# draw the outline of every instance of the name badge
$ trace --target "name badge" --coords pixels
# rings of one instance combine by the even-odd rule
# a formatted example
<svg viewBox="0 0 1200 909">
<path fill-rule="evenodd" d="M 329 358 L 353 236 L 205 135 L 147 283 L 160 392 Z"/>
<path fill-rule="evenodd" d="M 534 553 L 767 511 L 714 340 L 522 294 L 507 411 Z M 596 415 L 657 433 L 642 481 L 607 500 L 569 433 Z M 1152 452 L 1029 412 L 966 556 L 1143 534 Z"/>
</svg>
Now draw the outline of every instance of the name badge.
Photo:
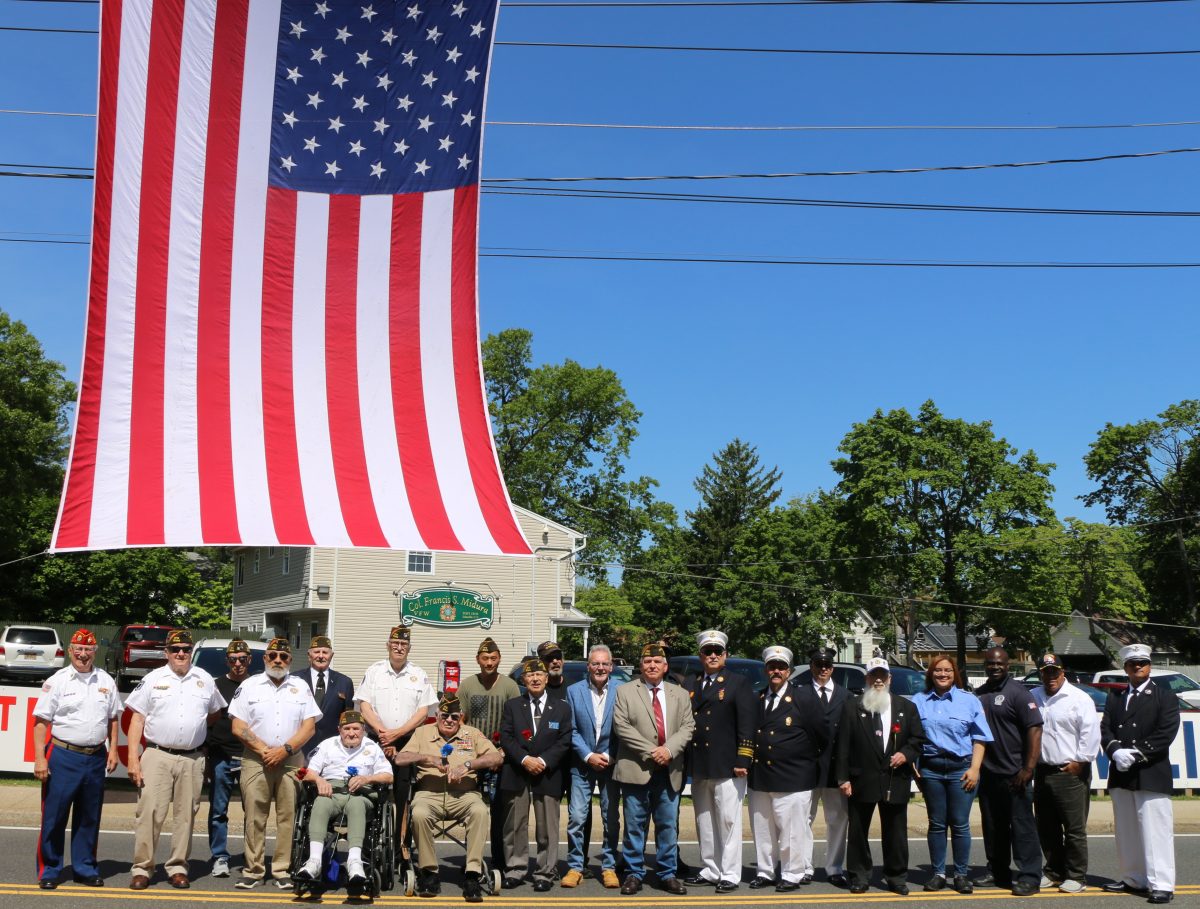
<svg viewBox="0 0 1200 909">
<path fill-rule="evenodd" d="M 551 721 L 547 724 L 551 730 L 558 730 L 560 727 L 560 721 Z"/>
</svg>

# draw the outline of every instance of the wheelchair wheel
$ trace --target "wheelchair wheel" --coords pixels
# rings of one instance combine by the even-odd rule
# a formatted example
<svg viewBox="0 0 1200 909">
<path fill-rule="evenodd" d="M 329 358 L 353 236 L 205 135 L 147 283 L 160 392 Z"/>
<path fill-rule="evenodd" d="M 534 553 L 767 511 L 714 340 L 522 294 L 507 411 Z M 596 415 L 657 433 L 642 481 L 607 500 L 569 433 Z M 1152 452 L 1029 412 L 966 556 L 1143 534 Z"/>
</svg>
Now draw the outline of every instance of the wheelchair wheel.
<svg viewBox="0 0 1200 909">
<path fill-rule="evenodd" d="M 379 868 L 374 868 L 371 872 L 371 877 L 369 887 L 370 895 L 372 899 L 379 897 L 382 891 L 382 878 Z"/>
<path fill-rule="evenodd" d="M 411 868 L 406 868 L 403 873 L 403 891 L 405 896 L 413 896 L 416 890 L 416 876 L 415 871 Z"/>
<path fill-rule="evenodd" d="M 492 894 L 497 895 L 501 893 L 502 889 L 502 876 L 500 871 L 496 869 L 492 869 L 491 874 Z"/>
</svg>

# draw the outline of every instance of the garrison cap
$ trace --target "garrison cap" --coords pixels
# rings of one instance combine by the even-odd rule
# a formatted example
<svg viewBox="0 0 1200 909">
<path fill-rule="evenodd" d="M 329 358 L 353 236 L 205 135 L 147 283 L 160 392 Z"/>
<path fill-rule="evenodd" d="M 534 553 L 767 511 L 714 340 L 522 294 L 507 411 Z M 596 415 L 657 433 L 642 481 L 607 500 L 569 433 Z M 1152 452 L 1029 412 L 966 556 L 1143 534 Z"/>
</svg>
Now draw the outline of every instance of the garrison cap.
<svg viewBox="0 0 1200 909">
<path fill-rule="evenodd" d="M 522 663 L 522 673 L 537 672 L 542 672 L 544 673 L 548 671 L 546 665 L 543 660 L 535 656 L 531 656 L 526 658 Z"/>
<path fill-rule="evenodd" d="M 439 713 L 452 714 L 450 715 L 463 713 L 461 704 L 457 694 L 446 693 L 441 696 L 438 706 Z"/>
<path fill-rule="evenodd" d="M 283 652 L 292 655 L 292 650 L 290 642 L 287 638 L 277 637 L 270 640 L 266 647 L 267 651 Z"/>
<path fill-rule="evenodd" d="M 480 643 L 477 649 L 477 654 L 486 653 L 500 653 L 499 649 L 495 641 L 490 637 L 486 637 Z"/>
<path fill-rule="evenodd" d="M 342 712 L 339 717 L 338 724 L 339 727 L 356 723 L 362 725 L 366 725 L 365 719 L 360 711 L 353 709 L 349 709 Z"/>
<path fill-rule="evenodd" d="M 641 651 L 641 658 L 644 659 L 648 657 L 660 657 L 667 658 L 667 653 L 666 648 L 660 643 L 655 642 L 644 645 Z"/>
<path fill-rule="evenodd" d="M 165 643 L 167 646 L 178 645 L 185 645 L 192 646 L 194 642 L 190 631 L 183 629 L 175 629 L 168 633 Z"/>
<path fill-rule="evenodd" d="M 309 649 L 315 649 L 322 648 L 333 649 L 332 641 L 327 635 L 317 635 L 312 637 L 309 645 Z"/>
<path fill-rule="evenodd" d="M 97 640 L 94 633 L 85 628 L 81 628 L 74 632 L 70 639 L 70 644 L 74 645 L 93 646 L 97 646 Z"/>
<path fill-rule="evenodd" d="M 248 642 L 240 638 L 235 638 L 230 641 L 226 648 L 227 655 L 243 653 L 250 654 L 250 648 Z"/>
<path fill-rule="evenodd" d="M 392 628 L 389 635 L 389 641 L 402 641 L 411 642 L 411 628 L 399 625 Z"/>
</svg>

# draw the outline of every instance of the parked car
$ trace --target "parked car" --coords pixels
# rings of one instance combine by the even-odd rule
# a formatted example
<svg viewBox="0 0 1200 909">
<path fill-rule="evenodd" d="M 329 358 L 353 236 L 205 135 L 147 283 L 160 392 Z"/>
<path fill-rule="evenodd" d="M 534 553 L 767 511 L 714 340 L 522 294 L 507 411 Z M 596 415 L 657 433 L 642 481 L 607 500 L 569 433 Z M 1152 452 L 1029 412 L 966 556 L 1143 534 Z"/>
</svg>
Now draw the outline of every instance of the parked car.
<svg viewBox="0 0 1200 909">
<path fill-rule="evenodd" d="M 193 665 L 203 669 L 215 678 L 225 675 L 229 669 L 226 659 L 226 649 L 232 638 L 206 638 L 197 643 L 193 650 Z M 266 649 L 266 643 L 259 641 L 247 641 L 250 651 L 251 663 L 248 671 L 251 675 L 263 672 L 264 667 L 264 656 Z"/>
<path fill-rule="evenodd" d="M 865 667 L 856 663 L 834 662 L 832 679 L 834 683 L 847 689 L 854 694 L 861 694 L 865 687 Z M 795 667 L 791 676 L 791 681 L 798 685 L 811 684 L 812 680 L 811 671 L 807 664 Z"/>
<path fill-rule="evenodd" d="M 1105 681 L 1092 683 L 1089 687 L 1096 689 L 1102 693 L 1105 701 L 1111 692 L 1124 693 L 1128 687 L 1128 682 Z M 1177 695 L 1178 702 L 1180 710 L 1185 711 L 1198 711 L 1200 708 L 1188 700 L 1181 696 Z M 1101 702 L 1100 709 L 1103 710 L 1103 702 Z"/>
<path fill-rule="evenodd" d="M 566 686 L 585 678 L 587 670 L 587 663 L 583 660 L 564 661 L 564 668 L 563 672 Z M 618 664 L 613 666 L 610 679 L 617 682 L 628 682 L 634 677 L 627 666 Z M 510 677 L 517 682 L 522 694 L 524 694 L 524 687 L 521 683 L 522 674 L 522 666 L 519 662 L 510 672 Z"/>
<path fill-rule="evenodd" d="M 1194 708 L 1200 708 L 1200 685 L 1184 674 L 1164 668 L 1152 668 L 1150 675 L 1157 685 L 1164 685 Z M 1127 684 L 1128 678 L 1124 670 L 1108 670 L 1095 673 L 1092 683 L 1114 683 Z"/>
<path fill-rule="evenodd" d="M 765 664 L 762 660 L 730 656 L 726 660 L 725 671 L 745 676 L 751 683 L 755 692 L 762 691 L 766 686 Z M 705 673 L 698 655 L 681 655 L 669 658 L 669 672 L 680 679 L 701 676 Z"/>
<path fill-rule="evenodd" d="M 1107 701 L 1108 691 L 1094 685 L 1081 682 L 1077 683 L 1072 680 L 1068 679 L 1077 688 L 1089 696 L 1095 704 L 1097 711 L 1102 712 Z M 1027 676 L 1022 682 L 1030 691 L 1041 687 L 1041 679 L 1031 679 Z M 1122 688 L 1125 686 L 1116 686 Z"/>
<path fill-rule="evenodd" d="M 0 677 L 40 682 L 64 666 L 65 654 L 56 630 L 48 626 L 11 625 L 5 627 L 0 638 Z"/>
<path fill-rule="evenodd" d="M 167 636 L 176 627 L 165 625 L 132 624 L 124 626 L 109 647 L 106 663 L 106 669 L 116 682 L 118 691 L 130 691 L 136 682 L 152 670 L 166 664 L 167 657 L 165 643 Z"/>
</svg>

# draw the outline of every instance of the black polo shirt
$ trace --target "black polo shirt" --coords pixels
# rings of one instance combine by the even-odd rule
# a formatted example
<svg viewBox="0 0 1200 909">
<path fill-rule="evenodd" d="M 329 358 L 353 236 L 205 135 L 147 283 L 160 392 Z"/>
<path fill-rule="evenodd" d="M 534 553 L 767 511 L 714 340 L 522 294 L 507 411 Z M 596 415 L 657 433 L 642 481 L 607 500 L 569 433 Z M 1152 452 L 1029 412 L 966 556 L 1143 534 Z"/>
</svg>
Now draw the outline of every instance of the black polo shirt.
<svg viewBox="0 0 1200 909">
<path fill-rule="evenodd" d="M 976 691 L 995 741 L 987 744 L 983 764 L 985 770 L 1002 776 L 1014 776 L 1024 767 L 1025 736 L 1028 728 L 1043 725 L 1043 718 L 1030 689 L 1009 675 L 1002 684 L 996 685 L 989 680 Z"/>
</svg>

